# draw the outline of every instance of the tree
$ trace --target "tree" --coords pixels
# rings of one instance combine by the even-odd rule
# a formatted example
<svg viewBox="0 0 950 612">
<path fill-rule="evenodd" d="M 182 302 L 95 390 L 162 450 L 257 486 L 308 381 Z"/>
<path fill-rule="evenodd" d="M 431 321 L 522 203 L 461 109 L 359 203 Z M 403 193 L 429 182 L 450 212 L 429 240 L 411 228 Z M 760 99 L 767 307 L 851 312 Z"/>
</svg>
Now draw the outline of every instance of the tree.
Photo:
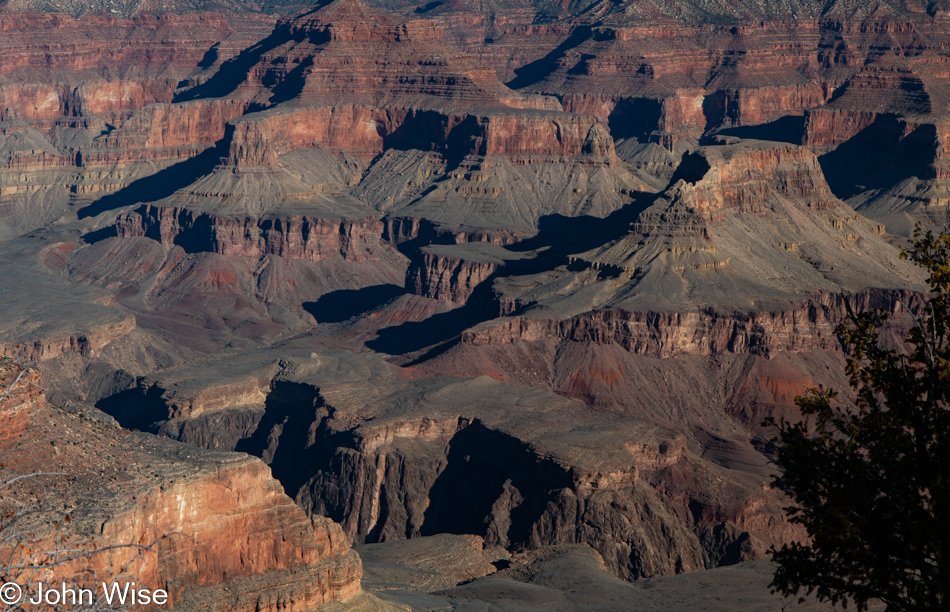
<svg viewBox="0 0 950 612">
<path fill-rule="evenodd" d="M 778 565 L 771 587 L 784 595 L 807 594 L 845 607 L 852 601 L 860 612 L 877 599 L 890 611 L 950 610 L 950 353 L 950 234 L 924 231 L 918 226 L 911 246 L 901 254 L 926 270 L 931 293 L 925 305 L 911 314 L 913 321 L 902 347 L 888 348 L 881 342 L 880 331 L 887 313 L 849 313 L 850 322 L 837 330 L 850 354 L 845 369 L 855 396 L 846 400 L 830 389 L 819 387 L 796 399 L 805 421 L 768 421 L 779 430 L 774 444 L 778 463 L 784 472 L 772 483 L 789 495 L 796 505 L 786 509 L 791 522 L 803 525 L 811 541 L 785 545 L 772 553 Z"/>
<path fill-rule="evenodd" d="M 52 610 L 67 611 L 104 612 L 121 609 L 105 602 L 101 590 L 96 588 L 101 576 L 92 566 L 76 571 L 86 566 L 99 551 L 91 539 L 70 537 L 67 527 L 71 520 L 69 514 L 57 508 L 56 496 L 47 494 L 48 487 L 43 483 L 44 477 L 54 477 L 62 475 L 41 473 L 16 474 L 0 463 L 0 495 L 4 496 L 0 514 L 0 586 L 0 601 L 6 610 L 27 610 L 36 607 L 29 603 L 29 591 L 36 592 L 36 584 L 54 585 L 74 591 L 86 588 L 90 596 L 46 607 Z M 24 495 L 18 489 L 41 491 L 40 495 Z M 141 551 L 137 550 L 132 554 L 134 562 L 142 558 Z M 8 586 L 15 583 L 19 588 Z"/>
</svg>

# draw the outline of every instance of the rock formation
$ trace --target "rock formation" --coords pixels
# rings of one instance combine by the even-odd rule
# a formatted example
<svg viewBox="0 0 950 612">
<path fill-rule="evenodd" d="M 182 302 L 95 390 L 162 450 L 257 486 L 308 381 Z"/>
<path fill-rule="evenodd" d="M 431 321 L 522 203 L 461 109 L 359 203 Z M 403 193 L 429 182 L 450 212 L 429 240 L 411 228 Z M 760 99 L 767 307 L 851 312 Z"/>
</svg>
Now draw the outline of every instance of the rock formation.
<svg viewBox="0 0 950 612">
<path fill-rule="evenodd" d="M 309 518 L 287 497 L 259 460 L 245 456 L 208 452 L 143 435 L 126 432 L 92 412 L 70 411 L 47 404 L 42 398 L 41 381 L 35 370 L 23 369 L 11 359 L 0 361 L 0 386 L 6 391 L 0 409 L 3 430 L 0 447 L 6 474 L 52 473 L 5 487 L 3 503 L 8 510 L 39 491 L 38 512 L 49 512 L 48 523 L 29 532 L 31 551 L 56 551 L 59 537 L 83 552 L 75 562 L 52 566 L 48 582 L 94 571 L 102 580 L 119 579 L 108 572 L 128 565 L 124 573 L 144 588 L 165 589 L 175 610 L 255 610 L 306 609 L 351 597 L 359 591 L 360 562 L 336 522 L 320 517 Z M 59 515 L 69 516 L 63 530 L 50 524 Z M 6 546 L 15 546 L 23 542 L 5 541 Z"/>
</svg>

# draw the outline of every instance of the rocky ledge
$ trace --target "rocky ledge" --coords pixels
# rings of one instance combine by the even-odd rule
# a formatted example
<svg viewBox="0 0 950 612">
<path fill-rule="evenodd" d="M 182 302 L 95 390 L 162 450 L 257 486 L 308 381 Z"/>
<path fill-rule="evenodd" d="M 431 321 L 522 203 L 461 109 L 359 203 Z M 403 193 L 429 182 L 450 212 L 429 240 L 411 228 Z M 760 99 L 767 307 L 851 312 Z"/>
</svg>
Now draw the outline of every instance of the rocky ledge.
<svg viewBox="0 0 950 612">
<path fill-rule="evenodd" d="M 151 436 L 121 430 L 109 417 L 92 409 L 66 411 L 43 400 L 40 375 L 10 359 L 0 360 L 0 389 L 7 393 L 0 402 L 0 456 L 3 460 L 4 480 L 16 474 L 49 473 L 5 487 L 1 505 L 6 511 L 32 498 L 41 520 L 32 527 L 25 560 L 39 558 L 66 545 L 85 551 L 74 561 L 52 566 L 50 574 L 54 579 L 77 579 L 92 572 L 101 580 L 118 577 L 117 567 L 143 587 L 166 590 L 175 610 L 213 610 L 248 611 L 309 610 L 326 603 L 348 599 L 360 591 L 361 562 L 336 523 L 323 517 L 310 518 L 289 498 L 261 460 L 244 455 L 204 451 Z M 2 558 L 7 559 L 20 540 L 3 540 Z"/>
</svg>

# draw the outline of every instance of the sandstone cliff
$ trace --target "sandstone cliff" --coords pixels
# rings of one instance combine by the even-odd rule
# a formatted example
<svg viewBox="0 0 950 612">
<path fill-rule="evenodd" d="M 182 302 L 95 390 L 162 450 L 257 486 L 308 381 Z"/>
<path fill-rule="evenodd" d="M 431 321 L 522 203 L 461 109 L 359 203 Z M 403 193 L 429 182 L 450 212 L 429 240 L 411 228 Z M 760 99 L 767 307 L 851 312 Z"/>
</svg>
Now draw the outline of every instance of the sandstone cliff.
<svg viewBox="0 0 950 612">
<path fill-rule="evenodd" d="M 895 15 L 882 12 L 863 21 L 836 17 L 761 22 L 722 26 L 686 26 L 674 20 L 645 23 L 618 14 L 593 25 L 576 25 L 570 33 L 550 32 L 546 44 L 550 54 L 522 67 L 508 84 L 520 91 L 558 96 L 566 110 L 595 114 L 607 120 L 615 137 L 633 137 L 672 148 L 715 130 L 775 123 L 773 132 L 780 141 L 801 142 L 801 129 L 791 116 L 801 116 L 834 100 L 838 108 L 856 107 L 865 112 L 889 112 L 909 115 L 936 112 L 944 106 L 945 74 L 922 56 L 902 50 L 921 47 L 937 49 L 946 32 L 946 20 L 930 18 L 922 10 Z M 821 144 L 820 132 L 827 131 L 811 120 L 806 143 Z M 497 38 L 499 46 L 520 36 L 516 28 L 510 28 Z M 880 43 L 896 53 L 882 56 L 876 52 Z M 858 130 L 861 120 L 841 119 Z M 843 136 L 845 123 L 836 128 Z"/>
<path fill-rule="evenodd" d="M 75 562 L 52 568 L 50 579 L 95 571 L 104 580 L 111 569 L 131 563 L 126 572 L 142 587 L 166 589 L 176 610 L 265 610 L 310 609 L 324 603 L 348 598 L 359 592 L 360 564 L 357 554 L 349 548 L 339 526 L 328 519 L 306 517 L 283 492 L 262 462 L 244 456 L 205 452 L 118 429 L 107 417 L 91 409 L 69 412 L 43 402 L 39 378 L 33 370 L 22 370 L 15 361 L 5 359 L 0 367 L 0 384 L 6 392 L 0 410 L 3 423 L 0 447 L 7 473 L 54 472 L 63 476 L 35 477 L 46 485 L 39 509 L 67 513 L 72 519 L 63 533 L 49 525 L 33 535 L 32 550 L 55 550 L 58 535 L 90 552 Z M 5 505 L 37 489 L 30 481 L 4 489 Z"/>
</svg>

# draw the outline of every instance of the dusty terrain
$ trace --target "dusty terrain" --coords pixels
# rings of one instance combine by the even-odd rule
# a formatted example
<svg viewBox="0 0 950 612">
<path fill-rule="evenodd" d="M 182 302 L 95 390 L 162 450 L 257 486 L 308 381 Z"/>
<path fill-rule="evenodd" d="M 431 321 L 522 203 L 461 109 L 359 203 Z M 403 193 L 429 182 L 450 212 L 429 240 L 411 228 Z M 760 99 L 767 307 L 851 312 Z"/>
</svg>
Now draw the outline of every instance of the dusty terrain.
<svg viewBox="0 0 950 612">
<path fill-rule="evenodd" d="M 620 580 L 607 571 L 598 555 L 588 548 L 580 546 L 561 546 L 516 556 L 499 565 L 511 564 L 503 569 L 465 580 L 463 585 L 445 588 L 446 577 L 457 579 L 475 574 L 473 559 L 481 560 L 486 555 L 472 555 L 469 536 L 434 536 L 427 538 L 361 546 L 359 551 L 364 561 L 364 587 L 375 592 L 380 600 L 414 610 L 553 610 L 557 611 L 604 610 L 647 612 L 667 610 L 699 610 L 703 612 L 725 612 L 740 610 L 817 612 L 832 609 L 813 601 L 800 604 L 794 599 L 771 595 L 767 586 L 774 568 L 764 559 L 712 570 L 643 580 L 632 583 Z"/>
<path fill-rule="evenodd" d="M 671 609 L 784 609 L 768 591 L 768 549 L 803 536 L 784 516 L 762 421 L 768 416 L 796 418 L 795 396 L 818 384 L 847 390 L 837 326 L 852 307 L 889 309 L 896 329 L 921 300 L 924 278 L 898 254 L 916 222 L 945 218 L 950 99 L 950 6 L 936 3 L 610 3 L 324 2 L 316 6 L 184 3 L 126 5 L 10 2 L 0 12 L 0 354 L 19 358 L 43 388 L 4 413 L 20 421 L 3 431 L 3 461 L 21 471 L 57 464 L 95 492 L 74 529 L 106 521 L 119 539 L 195 529 L 192 548 L 157 549 L 158 567 L 171 572 L 177 609 L 311 608 L 335 599 L 330 609 Z M 202 522 L 178 520 L 166 505 L 172 493 L 214 509 Z M 228 525 L 253 533 L 254 551 L 218 533 Z M 210 560 L 198 578 L 183 569 L 190 554 Z M 172 521 L 139 534 L 149 512 Z M 109 488 L 119 478 L 137 493 L 128 500 Z"/>
</svg>

